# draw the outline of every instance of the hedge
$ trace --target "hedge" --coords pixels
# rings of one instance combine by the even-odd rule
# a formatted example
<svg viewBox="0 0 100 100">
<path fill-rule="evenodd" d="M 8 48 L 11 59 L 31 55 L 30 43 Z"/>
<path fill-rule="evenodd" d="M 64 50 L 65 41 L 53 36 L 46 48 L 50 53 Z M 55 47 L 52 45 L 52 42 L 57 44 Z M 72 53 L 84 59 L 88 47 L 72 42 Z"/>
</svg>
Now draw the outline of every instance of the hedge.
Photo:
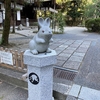
<svg viewBox="0 0 100 100">
<path fill-rule="evenodd" d="M 87 31 L 94 32 L 100 32 L 100 18 L 95 18 L 97 19 L 89 19 L 85 21 L 85 27 L 89 30 Z"/>
</svg>

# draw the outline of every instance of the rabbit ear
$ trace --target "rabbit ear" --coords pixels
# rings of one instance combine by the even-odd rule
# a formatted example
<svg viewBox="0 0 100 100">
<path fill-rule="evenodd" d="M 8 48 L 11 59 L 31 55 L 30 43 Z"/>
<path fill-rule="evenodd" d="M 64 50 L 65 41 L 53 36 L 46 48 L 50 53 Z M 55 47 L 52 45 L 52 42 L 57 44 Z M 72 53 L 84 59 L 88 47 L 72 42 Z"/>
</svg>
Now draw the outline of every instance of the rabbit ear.
<svg viewBox="0 0 100 100">
<path fill-rule="evenodd" d="M 38 23 L 40 27 L 44 26 L 44 20 L 41 16 L 39 19 L 38 17 Z"/>
<path fill-rule="evenodd" d="M 46 18 L 44 24 L 44 25 L 49 27 L 50 25 L 50 18 Z"/>
</svg>

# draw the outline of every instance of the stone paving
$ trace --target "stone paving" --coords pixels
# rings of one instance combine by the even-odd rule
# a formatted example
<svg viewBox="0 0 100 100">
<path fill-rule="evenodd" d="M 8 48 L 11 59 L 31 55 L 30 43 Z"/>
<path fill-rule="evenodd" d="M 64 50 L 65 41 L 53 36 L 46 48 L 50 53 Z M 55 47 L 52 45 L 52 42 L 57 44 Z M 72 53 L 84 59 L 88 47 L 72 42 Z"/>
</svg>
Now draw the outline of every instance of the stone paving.
<svg viewBox="0 0 100 100">
<path fill-rule="evenodd" d="M 56 50 L 58 56 L 57 57 L 58 62 L 57 62 L 56 66 L 61 67 L 63 67 L 69 69 L 76 70 L 78 71 L 83 59 L 84 59 L 84 57 L 91 43 L 91 41 L 76 40 L 68 40 L 62 39 L 64 40 L 59 39 L 55 39 L 53 43 L 51 43 L 50 48 Z"/>
<path fill-rule="evenodd" d="M 100 91 L 98 90 L 93 89 L 86 87 L 75 84 L 74 83 L 69 93 L 69 95 L 66 100 L 100 100 Z"/>
<path fill-rule="evenodd" d="M 12 84 L 7 83 L 0 80 L 0 100 L 27 100 L 28 95 L 28 91 L 25 89 L 23 89 L 19 87 Z"/>
<path fill-rule="evenodd" d="M 57 54 L 57 62 L 56 66 L 61 68 L 65 68 L 74 70 L 78 71 L 82 62 L 82 60 L 83 60 L 86 53 L 91 43 L 91 41 L 85 40 L 77 40 L 61 39 L 54 39 L 54 42 L 50 44 L 50 48 L 56 50 Z M 18 40 L 14 39 L 15 40 L 10 40 L 11 44 L 13 41 L 14 45 L 15 43 L 16 45 L 17 46 L 9 47 L 14 50 L 23 51 L 28 49 L 28 44 L 31 39 L 22 39 Z"/>
</svg>

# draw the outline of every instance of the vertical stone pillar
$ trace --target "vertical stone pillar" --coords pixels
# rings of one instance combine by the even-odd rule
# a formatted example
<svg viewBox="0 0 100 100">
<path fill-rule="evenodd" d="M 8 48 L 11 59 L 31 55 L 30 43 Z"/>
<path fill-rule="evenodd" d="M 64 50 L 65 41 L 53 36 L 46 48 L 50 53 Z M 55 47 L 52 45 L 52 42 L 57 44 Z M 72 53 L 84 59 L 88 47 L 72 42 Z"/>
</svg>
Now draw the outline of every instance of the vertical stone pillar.
<svg viewBox="0 0 100 100">
<path fill-rule="evenodd" d="M 53 65 L 55 64 L 57 60 L 56 59 L 56 53 L 53 49 L 51 53 L 46 53 L 48 54 L 42 53 L 41 53 L 37 55 L 33 55 L 30 51 L 31 50 L 26 50 L 24 54 L 24 64 L 27 64 L 28 72 L 28 100 L 54 100 L 52 99 L 53 85 Z"/>
</svg>

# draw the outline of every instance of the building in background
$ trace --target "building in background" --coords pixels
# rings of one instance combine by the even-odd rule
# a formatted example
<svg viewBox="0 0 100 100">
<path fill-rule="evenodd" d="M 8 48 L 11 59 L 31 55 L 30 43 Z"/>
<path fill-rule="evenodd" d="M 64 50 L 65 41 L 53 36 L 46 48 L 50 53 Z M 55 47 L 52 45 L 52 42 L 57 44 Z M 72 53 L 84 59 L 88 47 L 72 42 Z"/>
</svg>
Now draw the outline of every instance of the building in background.
<svg viewBox="0 0 100 100">
<path fill-rule="evenodd" d="M 15 6 L 16 12 L 16 21 L 15 19 L 16 23 L 15 21 L 16 25 L 19 25 L 21 22 L 21 11 L 23 8 L 24 0 L 16 0 L 16 8 Z M 5 20 L 5 11 L 4 0 L 0 0 L 0 25 L 2 25 L 4 20 Z M 12 10 L 11 17 L 11 26 L 13 23 L 13 19 L 14 15 L 13 10 L 14 12 L 14 0 L 11 0 L 11 12 Z"/>
<path fill-rule="evenodd" d="M 49 15 L 47 15 L 49 10 L 49 13 L 51 11 L 48 9 L 53 8 L 51 9 L 56 9 L 60 7 L 60 6 L 56 4 L 56 0 L 40 0 L 40 2 L 36 2 L 39 0 L 24 0 L 26 3 L 24 7 L 23 6 L 22 15 L 22 23 L 25 24 L 24 21 L 25 23 L 25 18 L 29 18 L 30 25 L 32 25 L 34 21 L 35 23 L 37 21 L 37 17 L 42 17 L 40 16 L 44 17 L 42 16 L 46 17 Z"/>
<path fill-rule="evenodd" d="M 44 14 L 44 16 L 47 16 L 47 10 L 48 12 L 50 8 L 54 9 L 59 8 L 59 5 L 56 4 L 56 0 L 40 0 L 40 3 L 36 1 L 39 1 L 37 0 L 15 0 L 16 2 L 16 8 L 15 6 L 16 12 L 15 26 L 16 24 L 17 26 L 21 24 L 24 25 L 26 25 L 26 18 L 30 19 L 29 20 L 30 25 L 32 25 L 34 21 L 35 23 L 37 20 L 38 15 L 40 17 L 41 17 L 41 14 Z M 4 25 L 3 24 L 4 19 L 5 21 L 5 13 L 4 0 L 0 0 L 0 26 Z M 14 3 L 14 0 L 12 0 L 11 1 L 11 26 L 13 25 L 14 21 L 14 5 L 15 7 Z M 40 11 L 39 15 L 38 12 L 38 11 Z"/>
</svg>

